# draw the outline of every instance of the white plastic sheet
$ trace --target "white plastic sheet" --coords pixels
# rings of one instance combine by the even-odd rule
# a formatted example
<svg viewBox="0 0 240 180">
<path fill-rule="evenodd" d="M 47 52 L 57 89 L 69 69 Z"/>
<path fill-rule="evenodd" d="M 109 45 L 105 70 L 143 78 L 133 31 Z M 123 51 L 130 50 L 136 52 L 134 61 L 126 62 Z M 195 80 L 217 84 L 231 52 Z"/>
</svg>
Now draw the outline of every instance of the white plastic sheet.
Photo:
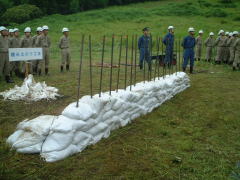
<svg viewBox="0 0 240 180">
<path fill-rule="evenodd" d="M 25 78 L 23 83 L 22 86 L 18 87 L 20 86 L 15 85 L 15 87 L 9 90 L 3 91 L 5 92 L 0 92 L 0 95 L 3 96 L 4 100 L 11 100 L 16 101 L 20 100 L 29 101 L 38 101 L 44 99 L 50 100 L 54 100 L 59 96 L 61 96 L 58 93 L 58 89 L 54 87 L 47 86 L 45 82 L 37 83 L 35 81 L 32 75 L 31 74 L 26 78 Z"/>
<path fill-rule="evenodd" d="M 71 155 L 82 151 L 89 145 L 94 144 L 103 138 L 107 138 L 110 134 L 110 131 L 126 125 L 139 116 L 147 114 L 167 100 L 171 98 L 176 94 L 184 90 L 190 86 L 190 81 L 188 76 L 184 72 L 179 72 L 161 79 L 156 78 L 155 81 L 137 83 L 136 86 L 132 86 L 132 92 L 128 86 L 126 90 L 119 90 L 119 92 L 112 91 L 111 97 L 108 92 L 102 94 L 101 99 L 98 95 L 94 95 L 92 100 L 90 96 L 85 96 L 80 99 L 78 109 L 76 106 L 76 102 L 72 103 L 64 109 L 61 115 L 57 117 L 53 116 L 41 116 L 32 120 L 19 123 L 16 132 L 9 137 L 7 142 L 20 153 L 40 153 L 43 158 L 48 162 L 58 161 Z M 33 82 L 25 82 L 29 84 Z"/>
</svg>

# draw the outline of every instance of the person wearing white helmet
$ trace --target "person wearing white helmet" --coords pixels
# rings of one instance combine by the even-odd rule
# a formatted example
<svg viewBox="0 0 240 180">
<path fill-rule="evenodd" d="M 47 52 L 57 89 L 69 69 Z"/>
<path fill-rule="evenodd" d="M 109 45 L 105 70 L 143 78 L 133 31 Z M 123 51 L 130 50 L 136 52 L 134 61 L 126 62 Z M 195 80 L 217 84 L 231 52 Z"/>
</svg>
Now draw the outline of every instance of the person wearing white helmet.
<svg viewBox="0 0 240 180">
<path fill-rule="evenodd" d="M 33 40 L 31 36 L 31 29 L 30 27 L 26 27 L 24 30 L 24 32 L 25 36 L 22 38 L 21 43 L 21 48 L 32 48 L 33 46 Z M 26 68 L 28 65 L 28 73 L 32 74 L 32 65 L 33 61 L 26 61 L 25 63 L 24 61 L 22 68 L 23 72 L 26 72 L 27 69 Z"/>
<path fill-rule="evenodd" d="M 37 47 L 37 46 L 36 42 L 38 37 L 42 34 L 42 27 L 37 27 L 36 32 L 36 34 L 32 37 L 33 41 L 33 47 Z M 40 60 L 34 60 L 33 63 L 33 74 L 36 74 L 41 71 L 41 68 L 39 64 L 40 62 Z"/>
<path fill-rule="evenodd" d="M 8 53 L 9 45 L 8 32 L 6 28 L 2 26 L 0 28 L 1 37 L 0 35 L 0 79 L 4 76 L 7 83 L 13 83 L 13 81 L 10 76 L 10 66 Z"/>
<path fill-rule="evenodd" d="M 223 52 L 224 56 L 223 59 L 223 63 L 227 64 L 229 60 L 230 56 L 230 51 L 229 47 L 228 42 L 230 38 L 230 35 L 229 34 L 231 33 L 227 32 L 225 33 L 224 46 L 224 54 Z"/>
<path fill-rule="evenodd" d="M 67 28 L 63 28 L 62 30 L 63 36 L 60 38 L 59 43 L 58 45 L 61 50 L 61 54 L 62 60 L 60 68 L 60 70 L 62 73 L 65 65 L 66 63 L 66 70 L 69 71 L 70 63 L 71 59 L 70 52 L 69 48 L 70 48 L 69 31 L 69 29 Z"/>
<path fill-rule="evenodd" d="M 11 40 L 14 36 L 14 29 L 9 29 L 9 39 Z"/>
<path fill-rule="evenodd" d="M 36 41 L 36 46 L 38 47 L 42 47 L 43 51 L 43 60 L 41 60 L 40 59 L 39 64 L 38 66 L 40 67 L 38 73 L 40 76 L 43 71 L 44 68 L 45 72 L 45 75 L 48 75 L 49 71 L 49 62 L 50 54 L 49 49 L 51 45 L 51 41 L 49 35 L 48 37 L 48 33 L 49 29 L 48 26 L 44 25 L 42 28 L 42 30 L 43 30 L 41 35 L 39 36 L 38 37 Z"/>
<path fill-rule="evenodd" d="M 166 47 L 165 56 L 164 62 L 164 66 L 167 65 L 168 65 L 169 69 L 172 64 L 173 57 L 174 41 L 174 28 L 173 26 L 169 26 L 168 29 L 168 34 L 163 38 L 163 42 Z"/>
<path fill-rule="evenodd" d="M 217 47 L 217 51 L 215 61 L 216 64 L 220 64 L 222 63 L 224 59 L 224 55 L 225 41 L 225 34 L 223 30 L 220 30 L 218 34 L 219 35 L 217 39 L 215 40 L 214 47 L 215 45 Z"/>
<path fill-rule="evenodd" d="M 20 48 L 21 46 L 21 39 L 19 34 L 19 30 L 18 28 L 14 28 L 13 30 L 14 36 L 10 42 L 9 47 L 12 48 Z M 21 78 L 24 78 L 24 74 L 22 72 L 21 74 L 20 68 L 21 62 L 19 61 L 15 61 L 17 62 L 11 62 L 12 67 L 11 67 L 12 72 L 15 72 L 15 75 Z"/>
<path fill-rule="evenodd" d="M 210 62 L 212 58 L 212 53 L 214 45 L 215 40 L 214 38 L 214 34 L 215 33 L 211 32 L 210 31 L 209 36 L 205 41 L 204 43 L 206 47 L 206 61 Z"/>
<path fill-rule="evenodd" d="M 201 60 L 202 48 L 203 42 L 202 38 L 203 34 L 203 30 L 201 30 L 200 29 L 199 34 L 196 38 L 196 51 L 195 60 L 201 61 L 199 60 Z"/>
<path fill-rule="evenodd" d="M 231 65 L 233 63 L 235 54 L 235 50 L 233 46 L 237 39 L 237 34 L 238 34 L 235 30 L 232 34 L 232 35 L 229 39 L 227 43 L 229 43 L 227 45 L 229 46 L 230 54 L 229 60 L 228 64 Z"/>
<path fill-rule="evenodd" d="M 236 40 L 234 44 L 233 43 L 233 47 L 235 51 L 235 53 L 233 65 L 233 70 L 234 72 L 237 68 L 240 69 L 240 38 L 238 36 L 238 32 L 236 31 L 232 34 L 234 34 L 234 37 L 235 35 L 237 39 Z"/>
<path fill-rule="evenodd" d="M 188 30 L 189 35 L 184 38 L 182 44 L 183 49 L 184 47 L 184 52 L 183 57 L 184 59 L 182 67 L 184 73 L 186 70 L 186 68 L 188 64 L 189 59 L 190 61 L 190 71 L 191 75 L 193 73 L 194 61 L 194 54 L 195 56 L 194 50 L 196 43 L 195 37 L 194 36 L 195 32 L 194 28 L 190 27 Z"/>
</svg>

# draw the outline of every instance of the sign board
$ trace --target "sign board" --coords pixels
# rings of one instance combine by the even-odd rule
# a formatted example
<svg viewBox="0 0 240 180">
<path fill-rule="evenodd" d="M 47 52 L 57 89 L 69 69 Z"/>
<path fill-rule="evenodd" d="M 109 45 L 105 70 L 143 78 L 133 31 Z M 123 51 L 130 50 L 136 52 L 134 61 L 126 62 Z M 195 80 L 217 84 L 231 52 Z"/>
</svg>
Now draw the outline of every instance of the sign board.
<svg viewBox="0 0 240 180">
<path fill-rule="evenodd" d="M 22 61 L 35 60 L 39 60 L 43 59 L 43 53 L 42 48 L 9 48 L 9 61 Z"/>
</svg>

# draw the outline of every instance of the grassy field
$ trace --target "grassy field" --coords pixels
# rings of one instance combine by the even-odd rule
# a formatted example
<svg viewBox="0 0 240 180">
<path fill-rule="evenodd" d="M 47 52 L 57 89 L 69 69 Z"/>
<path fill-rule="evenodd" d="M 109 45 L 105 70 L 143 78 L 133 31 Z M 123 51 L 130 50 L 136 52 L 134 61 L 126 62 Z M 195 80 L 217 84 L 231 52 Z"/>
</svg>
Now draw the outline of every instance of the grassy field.
<svg viewBox="0 0 240 180">
<path fill-rule="evenodd" d="M 90 11 L 66 16 L 54 15 L 31 21 L 19 26 L 21 30 L 27 26 L 35 27 L 46 24 L 50 26 L 50 35 L 52 39 L 50 76 L 34 77 L 38 81 L 45 81 L 49 85 L 59 88 L 60 93 L 65 96 L 55 101 L 42 101 L 34 103 L 4 101 L 0 98 L 0 179 L 143 179 L 230 179 L 234 173 L 240 173 L 240 169 L 236 165 L 240 160 L 240 137 L 239 132 L 240 102 L 239 71 L 233 73 L 230 66 L 223 65 L 219 66 L 203 62 L 196 62 L 196 71 L 207 70 L 202 73 L 191 75 L 191 87 L 163 105 L 152 113 L 137 119 L 131 124 L 123 128 L 114 131 L 109 138 L 101 141 L 96 145 L 88 147 L 85 151 L 55 163 L 46 163 L 36 155 L 29 155 L 19 154 L 9 148 L 5 143 L 7 137 L 13 133 L 17 124 L 27 118 L 31 119 L 42 114 L 59 114 L 70 103 L 76 100 L 80 42 L 82 34 L 91 34 L 93 41 L 93 63 L 100 62 L 102 36 L 107 35 L 107 42 L 105 63 L 110 61 L 110 35 L 115 34 L 117 39 L 114 51 L 114 61 L 116 65 L 118 58 L 119 36 L 128 34 L 131 38 L 133 34 L 140 36 L 142 27 L 149 26 L 154 37 L 164 35 L 168 25 L 173 25 L 177 28 L 175 34 L 177 41 L 185 35 L 188 27 L 193 25 L 197 30 L 204 29 L 206 38 L 208 32 L 212 31 L 216 33 L 220 29 L 231 31 L 239 28 L 238 13 L 240 9 L 240 5 L 236 0 L 234 6 L 223 8 L 223 4 L 215 0 L 203 1 L 187 1 L 173 0 L 171 1 L 150 2 Z M 72 59 L 71 72 L 59 73 L 60 55 L 57 44 L 63 26 L 69 27 L 71 31 Z M 85 46 L 83 76 L 82 80 L 81 95 L 89 94 L 89 86 L 88 45 L 86 41 Z M 93 67 L 93 85 L 94 93 L 98 93 L 100 69 Z M 104 69 L 103 91 L 109 91 L 109 69 Z M 209 17 L 209 11 L 219 9 L 228 15 L 225 17 Z M 120 73 L 120 87 L 124 88 L 124 67 L 122 66 Z M 13 86 L 0 81 L 0 92 Z M 137 81 L 143 81 L 143 73 L 137 69 Z M 15 78 L 17 85 L 21 84 L 21 80 Z M 128 66 L 128 83 L 129 85 L 130 68 Z M 116 68 L 113 72 L 116 81 L 117 70 Z M 115 80 L 112 89 L 117 88 Z M 152 54 L 156 54 L 155 47 Z M 124 61 L 124 50 L 122 60 Z"/>
</svg>

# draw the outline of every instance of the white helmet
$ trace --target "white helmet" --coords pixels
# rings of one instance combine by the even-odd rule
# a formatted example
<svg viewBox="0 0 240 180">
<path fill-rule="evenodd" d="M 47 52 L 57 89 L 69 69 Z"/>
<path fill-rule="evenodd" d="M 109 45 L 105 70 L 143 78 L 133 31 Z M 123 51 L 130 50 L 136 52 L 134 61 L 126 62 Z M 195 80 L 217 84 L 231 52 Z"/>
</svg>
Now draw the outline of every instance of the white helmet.
<svg viewBox="0 0 240 180">
<path fill-rule="evenodd" d="M 210 32 L 209 35 L 212 36 L 215 34 L 212 32 Z"/>
<path fill-rule="evenodd" d="M 173 26 L 169 26 L 168 29 L 168 30 L 173 29 L 175 28 Z"/>
<path fill-rule="evenodd" d="M 200 29 L 199 34 L 203 34 L 203 30 L 201 30 Z"/>
<path fill-rule="evenodd" d="M 232 36 L 234 34 L 231 32 L 230 31 L 229 36 Z"/>
<path fill-rule="evenodd" d="M 49 30 L 48 26 L 46 25 L 45 24 L 42 28 L 42 30 Z"/>
<path fill-rule="evenodd" d="M 24 30 L 24 33 L 31 32 L 31 28 L 30 27 L 26 27 Z"/>
<path fill-rule="evenodd" d="M 38 32 L 42 32 L 42 27 L 37 27 L 36 31 Z"/>
<path fill-rule="evenodd" d="M 226 32 L 225 35 L 229 35 L 229 32 Z"/>
<path fill-rule="evenodd" d="M 16 32 L 20 30 L 18 28 L 14 28 L 13 31 L 14 32 Z"/>
<path fill-rule="evenodd" d="M 12 33 L 14 32 L 14 29 L 9 29 L 9 32 Z"/>
<path fill-rule="evenodd" d="M 62 32 L 68 32 L 70 30 L 68 28 L 64 27 L 62 30 Z"/>
<path fill-rule="evenodd" d="M 238 31 L 234 31 L 233 34 L 234 35 L 238 35 Z"/>
<path fill-rule="evenodd" d="M 0 26 L 0 32 L 6 30 L 7 30 L 4 26 Z"/>
<path fill-rule="evenodd" d="M 224 30 L 220 30 L 218 34 L 221 35 L 219 34 L 224 33 Z"/>
<path fill-rule="evenodd" d="M 190 27 L 188 30 L 188 32 L 194 32 L 195 31 L 193 27 Z"/>
</svg>

